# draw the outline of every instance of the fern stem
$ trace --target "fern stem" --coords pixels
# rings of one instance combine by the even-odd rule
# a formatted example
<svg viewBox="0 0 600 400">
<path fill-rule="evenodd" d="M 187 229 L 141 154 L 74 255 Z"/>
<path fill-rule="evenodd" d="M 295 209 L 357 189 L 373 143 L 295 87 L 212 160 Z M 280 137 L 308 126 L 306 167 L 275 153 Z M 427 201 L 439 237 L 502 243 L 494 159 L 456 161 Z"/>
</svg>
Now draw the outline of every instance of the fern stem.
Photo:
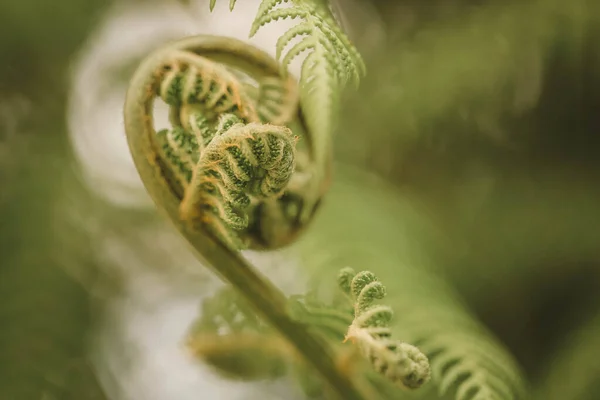
<svg viewBox="0 0 600 400">
<path fill-rule="evenodd" d="M 237 40 L 212 36 L 198 36 L 179 41 L 154 53 L 144 60 L 132 78 L 125 102 L 125 124 L 128 142 L 134 162 L 145 186 L 158 208 L 164 211 L 180 232 L 194 248 L 200 261 L 236 289 L 268 323 L 272 325 L 324 379 L 341 399 L 358 400 L 365 398 L 353 381 L 336 366 L 333 350 L 324 341 L 308 331 L 307 327 L 295 321 L 288 315 L 285 295 L 243 258 L 239 252 L 235 252 L 201 230 L 194 230 L 180 220 L 179 215 L 180 198 L 173 190 L 161 167 L 161 159 L 152 118 L 154 95 L 156 87 L 155 73 L 173 53 L 183 49 L 190 51 L 198 50 L 216 60 L 225 60 L 230 64 L 265 75 L 265 71 L 274 75 L 278 73 L 280 67 L 268 55 Z"/>
</svg>

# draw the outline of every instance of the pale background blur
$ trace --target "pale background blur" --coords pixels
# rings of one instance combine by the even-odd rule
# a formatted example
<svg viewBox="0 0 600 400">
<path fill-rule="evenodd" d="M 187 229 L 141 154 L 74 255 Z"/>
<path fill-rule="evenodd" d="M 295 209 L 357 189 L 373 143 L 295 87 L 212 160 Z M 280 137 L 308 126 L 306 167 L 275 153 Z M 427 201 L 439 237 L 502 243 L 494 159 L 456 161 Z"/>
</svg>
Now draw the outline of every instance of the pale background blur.
<svg viewBox="0 0 600 400">
<path fill-rule="evenodd" d="M 435 221 L 436 235 L 424 224 L 397 220 L 410 233 L 397 242 L 417 242 L 436 271 L 455 287 L 475 313 L 513 353 L 535 384 L 551 376 L 553 355 L 567 343 L 570 333 L 599 312 L 600 272 L 600 170 L 599 155 L 600 105 L 600 10 L 589 1 L 508 1 L 440 0 L 432 2 L 340 0 L 335 2 L 341 21 L 375 72 L 366 78 L 362 91 L 344 103 L 346 120 L 336 134 L 336 156 L 342 161 L 373 171 L 419 205 L 419 218 Z M 81 1 L 4 0 L 0 5 L 0 295 L 0 400 L 109 399 L 113 400 L 262 399 L 303 399 L 287 381 L 264 384 L 235 383 L 221 378 L 189 357 L 181 345 L 190 323 L 198 315 L 200 301 L 223 285 L 199 264 L 177 233 L 158 215 L 143 188 L 128 152 L 123 129 L 122 106 L 128 79 L 142 56 L 165 42 L 201 32 L 246 39 L 259 0 L 240 0 L 231 14 L 226 0 L 219 0 L 212 16 L 208 12 L 208 1 L 151 0 Z M 308 276 L 292 248 L 268 254 L 244 253 L 286 293 L 303 293 Z M 290 20 L 264 27 L 250 42 L 272 53 L 276 39 L 291 24 Z"/>
</svg>

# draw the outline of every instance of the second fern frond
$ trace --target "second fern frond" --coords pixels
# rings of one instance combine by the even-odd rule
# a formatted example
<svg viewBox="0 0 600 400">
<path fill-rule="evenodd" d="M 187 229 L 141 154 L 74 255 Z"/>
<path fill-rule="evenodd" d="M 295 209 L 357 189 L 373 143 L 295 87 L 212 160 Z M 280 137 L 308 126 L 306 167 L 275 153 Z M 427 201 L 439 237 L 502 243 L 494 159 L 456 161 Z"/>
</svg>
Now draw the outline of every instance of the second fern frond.
<svg viewBox="0 0 600 400">
<path fill-rule="evenodd" d="M 377 279 L 373 273 L 366 271 L 356 273 L 350 268 L 345 268 L 340 272 L 339 283 L 342 290 L 354 299 L 354 319 L 345 336 L 345 341 L 349 340 L 356 345 L 377 371 L 393 382 L 407 388 L 414 389 L 420 387 L 430 379 L 430 367 L 427 357 L 414 346 L 391 338 L 391 330 L 388 325 L 393 313 L 389 306 L 372 304 L 375 300 L 382 299 L 386 293 L 385 288 Z"/>
</svg>

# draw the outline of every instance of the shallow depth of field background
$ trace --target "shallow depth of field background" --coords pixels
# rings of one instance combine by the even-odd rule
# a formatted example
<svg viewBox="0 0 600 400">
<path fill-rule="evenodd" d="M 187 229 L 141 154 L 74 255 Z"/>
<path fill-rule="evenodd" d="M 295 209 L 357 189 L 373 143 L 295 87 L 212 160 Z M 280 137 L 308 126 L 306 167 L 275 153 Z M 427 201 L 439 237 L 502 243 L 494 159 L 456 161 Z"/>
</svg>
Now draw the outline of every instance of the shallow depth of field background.
<svg viewBox="0 0 600 400">
<path fill-rule="evenodd" d="M 550 388 L 562 379 L 572 384 L 539 391 L 564 392 L 563 400 L 596 400 L 600 372 L 575 361 L 570 376 L 554 377 L 555 367 L 565 351 L 591 359 L 600 357 L 600 345 L 586 347 L 599 332 L 600 300 L 600 72 L 600 5 L 585 0 L 489 1 L 449 0 L 421 1 L 337 0 L 344 27 L 366 58 L 370 72 L 358 94 L 347 94 L 341 111 L 344 118 L 335 135 L 337 171 L 353 168 L 368 170 L 398 190 L 392 193 L 411 205 L 397 223 L 406 226 L 407 237 L 396 238 L 458 290 L 468 305 L 518 360 L 535 388 Z M 252 384 L 225 381 L 183 351 L 183 338 L 202 300 L 223 285 L 197 262 L 177 233 L 157 214 L 137 175 L 125 143 L 121 109 L 128 78 L 140 58 L 164 42 L 192 34 L 211 33 L 245 39 L 259 1 L 240 1 L 233 13 L 228 12 L 228 0 L 218 0 L 214 14 L 209 15 L 207 0 L 56 1 L 8 0 L 0 3 L 0 300 L 0 400 L 108 399 L 115 400 L 259 399 L 303 399 L 286 381 Z M 309 274 L 284 250 L 270 254 L 247 252 L 247 256 L 287 293 L 302 293 Z M 276 39 L 291 23 L 287 21 L 266 27 L 250 42 L 272 53 Z M 355 212 L 384 221 L 381 210 L 365 207 Z"/>
</svg>

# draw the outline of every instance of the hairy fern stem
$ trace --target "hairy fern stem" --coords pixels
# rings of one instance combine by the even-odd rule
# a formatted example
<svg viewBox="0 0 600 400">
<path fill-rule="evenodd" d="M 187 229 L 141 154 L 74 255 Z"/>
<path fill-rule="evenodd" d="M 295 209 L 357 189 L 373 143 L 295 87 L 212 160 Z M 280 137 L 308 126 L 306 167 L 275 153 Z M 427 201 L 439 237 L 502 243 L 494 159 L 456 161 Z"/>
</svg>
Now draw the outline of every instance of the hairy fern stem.
<svg viewBox="0 0 600 400">
<path fill-rule="evenodd" d="M 235 236 L 252 248 L 273 248 L 289 243 L 306 224 L 297 219 L 302 210 L 304 197 L 321 197 L 326 187 L 318 187 L 320 193 L 311 192 L 315 186 L 294 182 L 294 176 L 288 177 L 293 168 L 293 140 L 288 128 L 263 121 L 253 110 L 261 109 L 230 71 L 236 69 L 261 82 L 273 83 L 273 78 L 282 80 L 279 65 L 265 53 L 237 40 L 212 36 L 198 36 L 181 40 L 156 51 L 143 61 L 131 80 L 125 103 L 125 123 L 128 142 L 135 164 L 147 190 L 159 208 L 164 210 L 179 230 L 195 249 L 200 260 L 233 286 L 305 359 L 341 399 L 364 399 L 352 380 L 336 366 L 332 349 L 321 339 L 288 315 L 284 294 L 262 276 L 238 253 L 229 238 Z M 153 122 L 153 104 L 156 96 L 162 96 L 171 107 L 173 131 L 156 133 Z M 300 129 L 299 138 L 310 141 L 310 131 L 304 127 L 302 113 L 298 110 L 293 114 Z M 313 160 L 310 150 L 303 150 L 309 163 Z M 308 202 L 311 216 L 318 203 Z M 181 115 L 187 116 L 186 123 L 181 122 Z"/>
</svg>

